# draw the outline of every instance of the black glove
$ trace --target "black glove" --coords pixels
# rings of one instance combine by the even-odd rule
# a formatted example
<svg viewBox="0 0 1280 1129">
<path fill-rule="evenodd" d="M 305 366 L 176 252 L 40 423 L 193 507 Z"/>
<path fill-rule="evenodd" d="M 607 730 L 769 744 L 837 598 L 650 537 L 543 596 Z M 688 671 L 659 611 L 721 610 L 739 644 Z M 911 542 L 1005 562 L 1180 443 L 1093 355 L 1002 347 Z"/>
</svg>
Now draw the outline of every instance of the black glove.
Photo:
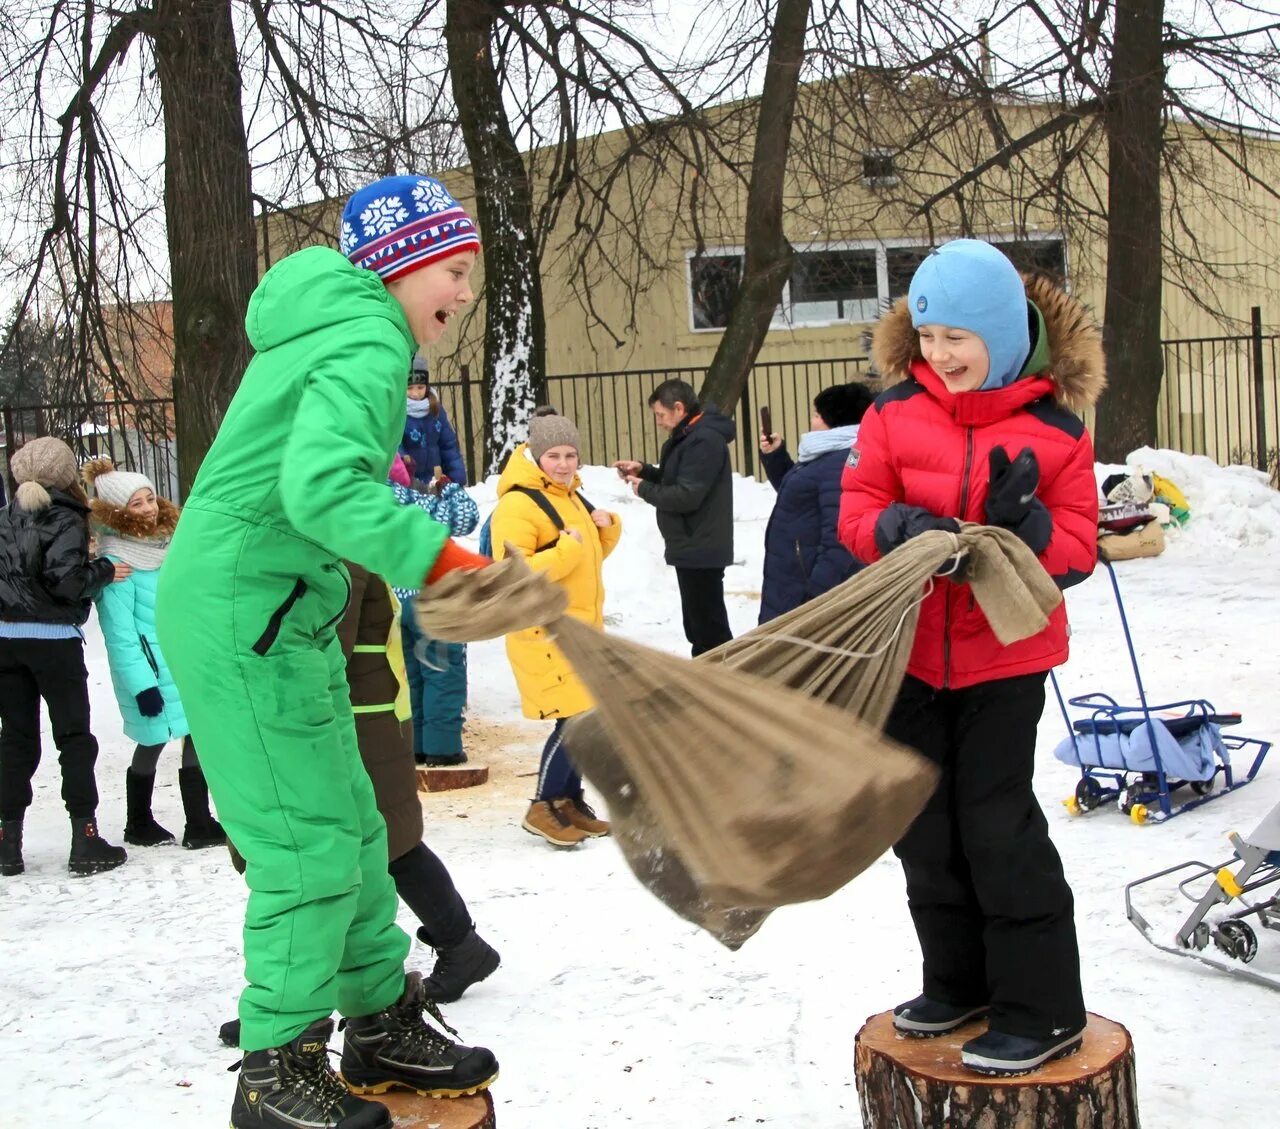
<svg viewBox="0 0 1280 1129">
<path fill-rule="evenodd" d="M 1052 533 L 1052 518 L 1043 504 L 1035 495 L 1040 479 L 1040 470 L 1035 452 L 1026 446 L 1012 462 L 1003 446 L 995 446 L 989 454 L 989 482 L 985 510 L 988 524 L 1011 529 L 1037 556 L 1047 547 Z"/>
<path fill-rule="evenodd" d="M 880 514 L 875 525 L 874 536 L 877 548 L 882 555 L 886 555 L 913 537 L 930 530 L 942 530 L 957 534 L 960 529 L 959 522 L 953 518 L 939 516 L 922 507 L 900 503 L 892 503 Z"/>
<path fill-rule="evenodd" d="M 160 715 L 163 709 L 164 701 L 160 689 L 154 686 L 141 691 L 135 696 L 140 713 L 145 717 L 155 717 Z"/>
</svg>

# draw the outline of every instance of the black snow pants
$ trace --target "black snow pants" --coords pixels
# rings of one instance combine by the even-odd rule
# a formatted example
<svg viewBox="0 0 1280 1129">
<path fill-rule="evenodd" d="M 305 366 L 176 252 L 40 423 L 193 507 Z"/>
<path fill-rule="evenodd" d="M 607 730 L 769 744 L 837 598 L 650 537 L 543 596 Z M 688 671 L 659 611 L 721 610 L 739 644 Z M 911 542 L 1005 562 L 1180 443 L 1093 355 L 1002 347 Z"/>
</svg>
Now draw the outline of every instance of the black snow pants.
<svg viewBox="0 0 1280 1129">
<path fill-rule="evenodd" d="M 940 783 L 925 808 L 894 849 L 905 871 L 910 910 L 923 952 L 923 993 L 937 1001 L 957 1005 L 990 1004 L 993 1031 L 1038 1038 L 1085 1022 L 1072 894 L 1032 787 L 1036 730 L 1045 700 L 1044 672 L 983 683 L 959 690 L 937 690 L 908 675 L 886 726 L 887 735 L 919 751 L 942 768 Z"/>
</svg>

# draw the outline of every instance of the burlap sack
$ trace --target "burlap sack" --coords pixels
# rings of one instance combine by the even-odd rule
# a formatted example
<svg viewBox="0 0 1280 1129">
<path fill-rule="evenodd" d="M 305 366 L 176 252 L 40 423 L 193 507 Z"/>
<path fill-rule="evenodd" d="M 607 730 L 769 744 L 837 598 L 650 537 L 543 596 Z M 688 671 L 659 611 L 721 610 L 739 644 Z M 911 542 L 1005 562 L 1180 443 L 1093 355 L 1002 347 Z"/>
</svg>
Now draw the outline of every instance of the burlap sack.
<svg viewBox="0 0 1280 1129">
<path fill-rule="evenodd" d="M 691 662 L 599 632 L 561 614 L 560 590 L 514 556 L 478 574 L 450 574 L 416 605 L 421 628 L 435 637 L 467 641 L 536 624 L 545 625 L 596 699 L 596 709 L 569 722 L 564 740 L 572 758 L 607 800 L 616 840 L 639 881 L 674 910 L 735 948 L 754 932 L 772 907 L 826 896 L 849 881 L 898 839 L 933 792 L 937 772 L 926 760 L 879 735 L 905 673 L 921 602 L 936 572 L 962 553 L 974 595 L 1004 643 L 1041 631 L 1062 595 L 1027 548 L 1007 530 L 966 525 L 959 534 L 931 533 L 920 536 L 831 592 Z"/>
</svg>

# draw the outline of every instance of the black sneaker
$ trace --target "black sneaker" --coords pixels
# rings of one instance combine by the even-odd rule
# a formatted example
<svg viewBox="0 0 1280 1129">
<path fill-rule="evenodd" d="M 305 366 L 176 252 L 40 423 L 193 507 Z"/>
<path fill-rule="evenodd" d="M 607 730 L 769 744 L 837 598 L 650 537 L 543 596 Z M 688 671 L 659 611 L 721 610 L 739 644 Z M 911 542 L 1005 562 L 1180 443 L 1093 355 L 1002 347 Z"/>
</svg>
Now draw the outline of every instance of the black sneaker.
<svg viewBox="0 0 1280 1129">
<path fill-rule="evenodd" d="M 441 1098 L 459 1097 L 486 1089 L 498 1076 L 498 1063 L 490 1050 L 456 1044 L 424 1021 L 424 1009 L 450 1034 L 457 1034 L 444 1021 L 436 1005 L 425 997 L 419 972 L 406 975 L 406 988 L 400 1000 L 377 1014 L 344 1019 L 345 1038 L 340 1070 L 344 1081 L 355 1093 L 383 1093 L 394 1087 L 412 1090 L 422 1095 Z"/>
<path fill-rule="evenodd" d="M 315 1021 L 295 1039 L 280 1047 L 247 1053 L 239 1065 L 239 1077 L 231 1114 L 230 1129 L 393 1129 L 393 1121 L 386 1107 L 379 1103 L 366 1101 L 351 1094 L 329 1065 L 327 1044 L 334 1027 L 331 1019 Z"/>
<path fill-rule="evenodd" d="M 15 876 L 24 873 L 25 867 L 22 853 L 23 837 L 23 822 L 19 820 L 0 821 L 0 876 Z"/>
<path fill-rule="evenodd" d="M 72 819 L 72 842 L 68 862 L 68 869 L 75 875 L 88 875 L 113 869 L 123 864 L 128 857 L 124 848 L 113 846 L 99 836 L 95 818 L 83 819 Z"/>
<path fill-rule="evenodd" d="M 1006 1034 L 991 1030 L 965 1043 L 961 1049 L 961 1061 L 969 1070 L 990 1075 L 1014 1075 L 1027 1073 L 1049 1061 L 1075 1053 L 1082 1045 L 1084 1028 L 1080 1026 L 1057 1032 L 1046 1038 L 1033 1038 Z"/>
<path fill-rule="evenodd" d="M 923 994 L 912 1000 L 897 1006 L 893 1013 L 893 1025 L 897 1031 L 907 1036 L 927 1038 L 944 1034 L 985 1013 L 989 1005 L 964 1006 L 950 1005 L 933 1000 Z"/>
<path fill-rule="evenodd" d="M 427 998 L 437 1003 L 452 1003 L 459 999 L 468 988 L 485 979 L 499 967 L 500 959 L 499 953 L 481 938 L 473 927 L 460 943 L 447 947 L 439 947 L 434 945 L 424 926 L 417 930 L 418 939 L 435 949 L 437 958 L 431 974 L 423 980 L 423 991 Z"/>
</svg>

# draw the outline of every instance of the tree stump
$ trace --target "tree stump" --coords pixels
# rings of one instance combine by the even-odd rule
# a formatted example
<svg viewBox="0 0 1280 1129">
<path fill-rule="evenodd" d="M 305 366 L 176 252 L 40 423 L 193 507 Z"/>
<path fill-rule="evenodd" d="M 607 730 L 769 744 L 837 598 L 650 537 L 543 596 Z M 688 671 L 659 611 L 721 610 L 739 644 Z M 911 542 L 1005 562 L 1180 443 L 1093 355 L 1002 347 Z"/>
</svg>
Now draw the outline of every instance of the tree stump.
<svg viewBox="0 0 1280 1129">
<path fill-rule="evenodd" d="M 419 792 L 439 792 L 478 786 L 487 783 L 489 776 L 489 770 L 487 766 L 466 763 L 454 766 L 417 767 L 418 788 Z"/>
<path fill-rule="evenodd" d="M 986 1020 L 977 1020 L 948 1034 L 929 1039 L 905 1038 L 894 1030 L 890 1011 L 869 1018 L 855 1041 L 855 1073 L 864 1129 L 1042 1129 L 1083 1126 L 1093 1129 L 1139 1129 L 1133 1050 L 1129 1032 L 1121 1025 L 1090 1012 L 1081 1050 L 1022 1076 L 998 1078 L 972 1072 L 960 1063 L 960 1045 L 984 1031 Z"/>
<path fill-rule="evenodd" d="M 399 1091 L 391 1091 L 369 1098 L 386 1106 L 391 1113 L 395 1129 L 495 1129 L 496 1125 L 493 1103 L 488 1091 L 473 1096 L 453 1099 L 434 1099 Z"/>
</svg>

